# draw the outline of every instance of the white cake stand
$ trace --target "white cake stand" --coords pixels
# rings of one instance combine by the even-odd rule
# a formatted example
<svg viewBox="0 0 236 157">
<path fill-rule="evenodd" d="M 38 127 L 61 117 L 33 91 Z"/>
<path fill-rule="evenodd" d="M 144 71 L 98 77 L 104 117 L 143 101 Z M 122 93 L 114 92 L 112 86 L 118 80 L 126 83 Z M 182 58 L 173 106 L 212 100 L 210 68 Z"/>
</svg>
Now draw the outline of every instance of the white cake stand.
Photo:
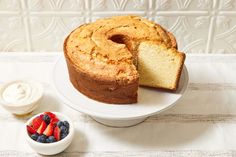
<svg viewBox="0 0 236 157">
<path fill-rule="evenodd" d="M 108 104 L 96 101 L 89 98 L 84 95 L 75 89 L 69 80 L 69 78 L 66 63 L 64 57 L 60 57 L 55 64 L 53 71 L 53 82 L 57 93 L 64 103 L 76 110 L 85 114 L 89 115 L 98 122 L 108 126 L 119 127 L 125 127 L 135 125 L 142 122 L 150 116 L 161 112 L 175 105 L 178 100 L 182 97 L 187 87 L 188 81 L 188 73 L 185 65 L 182 71 L 180 82 L 178 90 L 174 93 L 156 90 L 157 89 L 139 87 L 138 94 L 138 104 L 130 104 L 120 105 Z"/>
</svg>

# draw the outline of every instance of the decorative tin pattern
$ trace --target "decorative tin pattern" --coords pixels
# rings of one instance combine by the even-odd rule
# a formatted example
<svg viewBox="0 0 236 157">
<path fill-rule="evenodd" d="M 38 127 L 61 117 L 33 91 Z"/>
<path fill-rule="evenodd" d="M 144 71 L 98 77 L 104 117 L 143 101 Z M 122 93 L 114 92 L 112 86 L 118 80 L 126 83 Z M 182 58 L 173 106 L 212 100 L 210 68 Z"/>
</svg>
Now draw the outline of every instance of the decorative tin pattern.
<svg viewBox="0 0 236 157">
<path fill-rule="evenodd" d="M 68 33 L 81 24 L 93 21 L 99 18 L 116 15 L 136 14 L 142 16 L 159 23 L 174 33 L 177 39 L 180 50 L 189 53 L 236 53 L 236 0 L 178 0 L 174 1 L 168 0 L 0 0 L 0 51 L 62 51 L 63 40 Z"/>
</svg>

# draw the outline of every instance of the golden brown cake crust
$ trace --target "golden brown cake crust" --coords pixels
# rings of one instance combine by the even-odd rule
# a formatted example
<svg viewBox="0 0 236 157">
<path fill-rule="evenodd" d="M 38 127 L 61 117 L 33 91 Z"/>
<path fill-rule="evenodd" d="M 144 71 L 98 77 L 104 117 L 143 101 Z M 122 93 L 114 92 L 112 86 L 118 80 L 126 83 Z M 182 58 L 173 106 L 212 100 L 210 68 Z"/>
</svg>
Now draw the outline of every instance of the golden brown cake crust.
<svg viewBox="0 0 236 157">
<path fill-rule="evenodd" d="M 140 42 L 145 41 L 153 41 L 165 44 L 167 48 L 177 48 L 177 44 L 173 35 L 165 30 L 161 26 L 150 21 L 136 16 L 117 16 L 98 20 L 93 23 L 83 25 L 74 30 L 66 39 L 64 43 L 64 54 L 66 59 L 70 80 L 75 88 L 87 96 L 93 99 L 104 102 L 118 104 L 137 103 L 137 98 L 138 82 L 139 76 L 135 66 L 133 63 L 135 61 L 137 53 L 136 51 Z"/>
<path fill-rule="evenodd" d="M 75 88 L 85 95 L 91 98 L 102 102 L 118 104 L 125 104 L 136 103 L 137 101 L 138 80 L 134 80 L 133 82 L 128 85 L 121 85 L 117 82 L 116 81 L 96 78 L 93 77 L 88 74 L 81 71 L 76 68 L 71 61 L 69 57 L 68 59 L 67 53 L 64 53 L 68 69 L 70 81 L 74 87 Z M 64 47 L 64 51 L 66 52 L 65 45 Z M 66 38 L 65 42 L 65 44 L 67 40 Z"/>
</svg>

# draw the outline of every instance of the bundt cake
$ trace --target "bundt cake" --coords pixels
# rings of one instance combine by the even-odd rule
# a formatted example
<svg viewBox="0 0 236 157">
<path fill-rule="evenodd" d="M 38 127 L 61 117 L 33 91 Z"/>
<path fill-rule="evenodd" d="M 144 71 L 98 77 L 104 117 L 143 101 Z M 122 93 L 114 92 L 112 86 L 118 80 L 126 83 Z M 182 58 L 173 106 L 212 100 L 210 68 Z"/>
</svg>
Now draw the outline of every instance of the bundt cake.
<svg viewBox="0 0 236 157">
<path fill-rule="evenodd" d="M 185 58 L 185 54 L 177 50 L 177 45 L 174 36 L 159 25 L 148 20 L 137 16 L 117 16 L 113 17 L 100 19 L 92 23 L 82 25 L 70 33 L 64 43 L 64 53 L 69 73 L 70 80 L 74 87 L 82 93 L 90 98 L 103 102 L 117 104 L 123 104 L 136 103 L 138 87 L 140 85 L 175 91 L 177 88 Z"/>
</svg>

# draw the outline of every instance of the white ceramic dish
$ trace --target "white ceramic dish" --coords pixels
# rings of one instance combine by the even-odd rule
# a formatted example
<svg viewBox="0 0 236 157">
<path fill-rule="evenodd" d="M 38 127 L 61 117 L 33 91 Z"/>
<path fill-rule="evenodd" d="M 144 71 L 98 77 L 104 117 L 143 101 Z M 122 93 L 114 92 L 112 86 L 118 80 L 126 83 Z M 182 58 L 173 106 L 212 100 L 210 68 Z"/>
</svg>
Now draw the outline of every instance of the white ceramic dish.
<svg viewBox="0 0 236 157">
<path fill-rule="evenodd" d="M 74 135 L 74 129 L 73 122 L 66 116 L 60 113 L 56 112 L 51 112 L 54 113 L 60 120 L 65 121 L 66 119 L 70 125 L 69 134 L 63 139 L 59 141 L 52 143 L 41 143 L 37 142 L 30 138 L 30 137 L 28 134 L 26 127 L 27 125 L 31 124 L 32 120 L 36 117 L 44 113 L 40 113 L 34 116 L 27 121 L 24 128 L 25 130 L 25 137 L 28 143 L 31 147 L 33 149 L 38 153 L 40 154 L 47 155 L 54 155 L 59 153 L 65 150 L 71 143 L 73 139 Z"/>
<path fill-rule="evenodd" d="M 13 114 L 19 115 L 23 115 L 31 112 L 39 105 L 38 101 L 39 102 L 43 96 L 43 89 L 42 85 L 38 82 L 28 79 L 23 79 L 19 80 L 15 80 L 7 82 L 2 85 L 1 84 L 0 91 L 0 104 L 7 110 Z M 37 88 L 37 95 L 31 100 L 22 104 L 23 103 L 16 104 L 10 103 L 5 101 L 2 96 L 3 91 L 10 85 L 19 82 L 25 82 L 33 85 L 33 88 Z"/>
<path fill-rule="evenodd" d="M 179 87 L 175 93 L 160 91 L 153 89 L 140 87 L 138 93 L 138 103 L 136 104 L 117 105 L 107 104 L 93 100 L 87 97 L 76 90 L 70 82 L 69 79 L 66 63 L 63 57 L 60 57 L 55 64 L 53 71 L 53 82 L 57 92 L 62 101 L 68 105 L 76 110 L 92 116 L 92 118 L 101 123 L 110 126 L 120 127 L 131 126 L 139 123 L 143 121 L 148 117 L 155 114 L 159 113 L 169 108 L 175 104 L 183 95 L 187 87 L 188 81 L 188 73 L 186 67 L 184 66 L 181 76 Z"/>
</svg>

